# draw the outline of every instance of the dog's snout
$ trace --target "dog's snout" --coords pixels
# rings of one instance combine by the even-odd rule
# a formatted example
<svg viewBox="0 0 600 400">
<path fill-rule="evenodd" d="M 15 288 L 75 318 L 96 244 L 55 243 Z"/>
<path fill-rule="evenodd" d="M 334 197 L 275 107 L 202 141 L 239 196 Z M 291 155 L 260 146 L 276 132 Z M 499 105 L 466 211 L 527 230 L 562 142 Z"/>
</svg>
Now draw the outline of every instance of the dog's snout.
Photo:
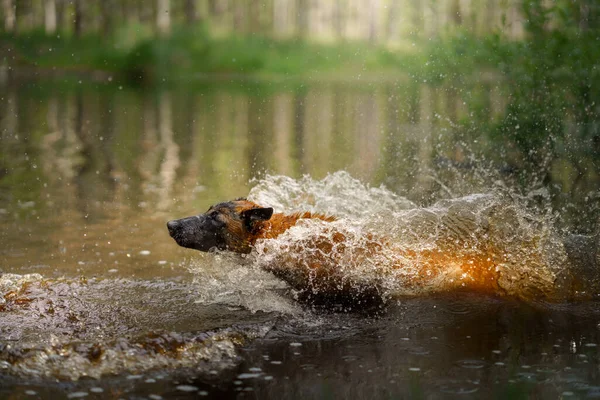
<svg viewBox="0 0 600 400">
<path fill-rule="evenodd" d="M 173 236 L 178 229 L 180 224 L 178 220 L 174 220 L 167 222 L 167 227 L 171 236 Z"/>
</svg>

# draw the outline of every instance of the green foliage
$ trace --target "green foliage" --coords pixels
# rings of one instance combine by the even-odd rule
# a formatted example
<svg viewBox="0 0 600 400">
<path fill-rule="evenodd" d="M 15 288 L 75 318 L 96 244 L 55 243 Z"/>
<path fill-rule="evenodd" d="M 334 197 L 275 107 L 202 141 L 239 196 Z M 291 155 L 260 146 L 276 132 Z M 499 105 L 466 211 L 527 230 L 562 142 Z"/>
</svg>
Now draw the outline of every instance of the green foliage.
<svg viewBox="0 0 600 400">
<path fill-rule="evenodd" d="M 86 71 L 98 70 L 113 73 L 119 81 L 137 84 L 189 80 L 204 74 L 259 74 L 271 76 L 301 76 L 317 72 L 340 71 L 340 66 L 348 75 L 387 68 L 399 68 L 403 59 L 391 51 L 381 48 L 374 48 L 366 44 L 351 44 L 329 45 L 313 44 L 294 39 L 276 40 L 259 35 L 212 38 L 203 27 L 196 28 L 184 27 L 176 28 L 170 35 L 163 37 L 153 35 L 146 27 L 134 24 L 124 26 L 111 37 L 103 39 L 94 35 L 78 38 L 72 37 L 48 36 L 41 32 L 36 32 L 14 36 L 7 34 L 0 36 L 2 47 L 11 47 L 13 56 L 5 60 L 10 64 L 16 66 L 30 65 L 39 68 L 55 68 Z"/>
<path fill-rule="evenodd" d="M 426 47 L 424 51 L 424 57 L 425 61 L 422 67 L 413 71 L 415 75 L 431 83 L 438 84 L 450 81 L 471 81 L 478 78 L 483 71 L 493 71 L 507 63 L 511 56 L 511 46 L 499 34 L 493 34 L 482 38 L 474 35 L 465 30 L 458 29 L 446 36 L 441 36 L 432 40 Z"/>
<path fill-rule="evenodd" d="M 432 83 L 468 88 L 471 82 L 485 80 L 488 73 L 493 81 L 501 80 L 506 89 L 509 102 L 503 115 L 494 123 L 490 124 L 487 132 L 473 132 L 477 135 L 485 134 L 494 141 L 510 141 L 521 156 L 519 162 L 539 167 L 544 153 L 536 150 L 545 147 L 554 148 L 557 142 L 567 141 L 566 135 L 573 133 L 573 129 L 568 130 L 565 121 L 574 121 L 578 131 L 595 141 L 600 141 L 600 133 L 593 121 L 598 121 L 600 112 L 597 105 L 600 100 L 600 72 L 597 61 L 600 57 L 600 49 L 597 39 L 600 35 L 600 19 L 598 7 L 589 2 L 590 14 L 585 21 L 579 13 L 581 4 L 564 1 L 550 3 L 540 0 L 522 2 L 522 11 L 526 21 L 526 36 L 521 40 L 512 40 L 500 33 L 481 38 L 460 30 L 434 40 L 425 50 L 427 60 L 424 67 L 412 72 L 417 76 Z M 477 118 L 482 103 L 467 90 L 463 98 L 473 118 Z M 463 130 L 473 126 L 484 127 L 489 113 L 482 113 L 482 121 L 466 121 Z"/>
</svg>

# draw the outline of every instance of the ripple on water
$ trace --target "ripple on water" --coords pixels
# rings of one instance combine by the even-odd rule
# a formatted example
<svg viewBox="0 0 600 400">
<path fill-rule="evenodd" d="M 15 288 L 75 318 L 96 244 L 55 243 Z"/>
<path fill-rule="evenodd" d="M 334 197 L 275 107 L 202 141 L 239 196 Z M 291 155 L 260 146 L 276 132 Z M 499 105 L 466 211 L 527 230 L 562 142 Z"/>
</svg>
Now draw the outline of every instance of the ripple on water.
<svg viewBox="0 0 600 400">
<path fill-rule="evenodd" d="M 517 379 L 522 382 L 536 382 L 540 380 L 538 380 L 538 376 L 536 373 L 530 372 L 520 372 L 516 374 Z"/>
<path fill-rule="evenodd" d="M 440 392 L 448 394 L 457 394 L 461 395 L 474 393 L 479 390 L 479 386 L 469 382 L 463 382 L 454 380 L 450 380 L 439 384 L 438 389 Z"/>
<path fill-rule="evenodd" d="M 542 364 L 537 364 L 532 366 L 536 373 L 548 375 L 555 374 L 557 371 L 556 367 L 550 365 Z"/>
<path fill-rule="evenodd" d="M 463 300 L 450 299 L 444 306 L 444 309 L 449 312 L 456 315 L 465 315 L 471 313 L 473 310 L 473 305 Z"/>
<path fill-rule="evenodd" d="M 430 354 L 430 350 L 427 349 L 423 347 L 412 347 L 408 349 L 409 354 L 416 355 L 426 355 Z"/>
<path fill-rule="evenodd" d="M 463 359 L 465 360 L 460 360 L 456 362 L 456 366 L 457 365 L 462 368 L 471 369 L 481 369 L 487 366 L 488 364 L 486 361 L 473 359 Z"/>
</svg>

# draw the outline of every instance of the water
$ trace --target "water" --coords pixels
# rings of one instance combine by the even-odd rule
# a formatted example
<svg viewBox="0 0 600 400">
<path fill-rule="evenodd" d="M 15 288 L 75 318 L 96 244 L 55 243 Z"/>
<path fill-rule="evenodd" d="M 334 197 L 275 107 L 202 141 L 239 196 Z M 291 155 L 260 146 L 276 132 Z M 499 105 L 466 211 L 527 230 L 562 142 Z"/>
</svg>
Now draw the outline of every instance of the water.
<svg viewBox="0 0 600 400">
<path fill-rule="evenodd" d="M 597 397 L 600 391 L 597 373 L 600 317 L 597 302 L 599 172 L 597 167 L 575 172 L 582 165 L 597 165 L 597 154 L 568 137 L 553 138 L 561 147 L 514 148 L 508 139 L 486 134 L 485 124 L 501 114 L 506 103 L 502 87 L 483 83 L 490 114 L 464 128 L 465 106 L 452 90 L 411 85 L 364 86 L 326 85 L 283 86 L 236 83 L 152 93 L 84 84 L 72 88 L 45 82 L 23 82 L 3 88 L 0 100 L 0 294 L 0 397 L 170 398 L 199 397 L 239 398 L 428 397 Z M 205 254 L 177 247 L 167 233 L 165 221 L 205 211 L 212 204 L 242 196 L 275 208 L 276 212 L 312 211 L 335 215 L 335 223 L 302 223 L 274 241 L 259 243 L 257 251 L 244 258 L 228 254 Z M 382 308 L 365 310 L 358 306 L 325 308 L 299 303 L 297 291 L 265 270 L 306 253 L 311 238 L 331 236 L 331 228 L 344 233 L 349 244 L 331 266 L 353 284 L 376 286 L 386 301 Z M 492 253 L 501 269 L 495 289 L 477 290 L 460 260 L 487 260 Z M 408 251 L 445 253 L 442 270 L 426 270 L 402 256 Z M 359 254 L 367 234 L 384 246 L 375 258 Z M 521 153 L 535 152 L 544 162 L 533 166 L 521 161 Z M 415 279 L 430 272 L 434 278 L 415 283 Z"/>
</svg>

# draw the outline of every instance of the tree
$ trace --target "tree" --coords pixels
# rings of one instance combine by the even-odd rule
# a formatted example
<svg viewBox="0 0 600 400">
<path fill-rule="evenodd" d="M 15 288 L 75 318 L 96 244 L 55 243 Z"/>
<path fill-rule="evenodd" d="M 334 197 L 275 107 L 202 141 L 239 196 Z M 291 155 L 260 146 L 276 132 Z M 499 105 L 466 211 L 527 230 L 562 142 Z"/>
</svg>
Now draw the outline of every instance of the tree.
<svg viewBox="0 0 600 400">
<path fill-rule="evenodd" d="M 74 12 L 74 30 L 75 36 L 80 37 L 83 31 L 83 20 L 84 16 L 83 9 L 83 0 L 74 0 L 75 11 Z"/>
<path fill-rule="evenodd" d="M 196 0 L 186 0 L 185 4 L 186 22 L 191 25 L 198 21 L 198 15 L 197 11 Z"/>
<path fill-rule="evenodd" d="M 170 9 L 170 0 L 157 0 L 157 18 L 156 22 L 158 31 L 161 35 L 168 34 L 170 31 L 171 26 Z"/>
<path fill-rule="evenodd" d="M 308 17 L 310 10 L 311 3 L 307 0 L 297 0 L 296 5 L 296 16 L 297 36 L 300 38 L 304 38 L 308 35 L 309 25 Z"/>
<path fill-rule="evenodd" d="M 4 19 L 4 27 L 7 32 L 14 32 L 16 29 L 16 7 L 13 0 L 3 0 L 2 7 L 3 5 Z"/>
<path fill-rule="evenodd" d="M 113 19 L 112 8 L 113 4 L 112 0 L 101 0 L 100 5 L 101 31 L 104 37 L 106 37 L 112 33 L 113 25 Z"/>
<path fill-rule="evenodd" d="M 57 19 L 56 0 L 45 0 L 44 17 L 45 27 L 45 31 L 47 34 L 51 34 L 55 33 L 57 26 Z"/>
</svg>

